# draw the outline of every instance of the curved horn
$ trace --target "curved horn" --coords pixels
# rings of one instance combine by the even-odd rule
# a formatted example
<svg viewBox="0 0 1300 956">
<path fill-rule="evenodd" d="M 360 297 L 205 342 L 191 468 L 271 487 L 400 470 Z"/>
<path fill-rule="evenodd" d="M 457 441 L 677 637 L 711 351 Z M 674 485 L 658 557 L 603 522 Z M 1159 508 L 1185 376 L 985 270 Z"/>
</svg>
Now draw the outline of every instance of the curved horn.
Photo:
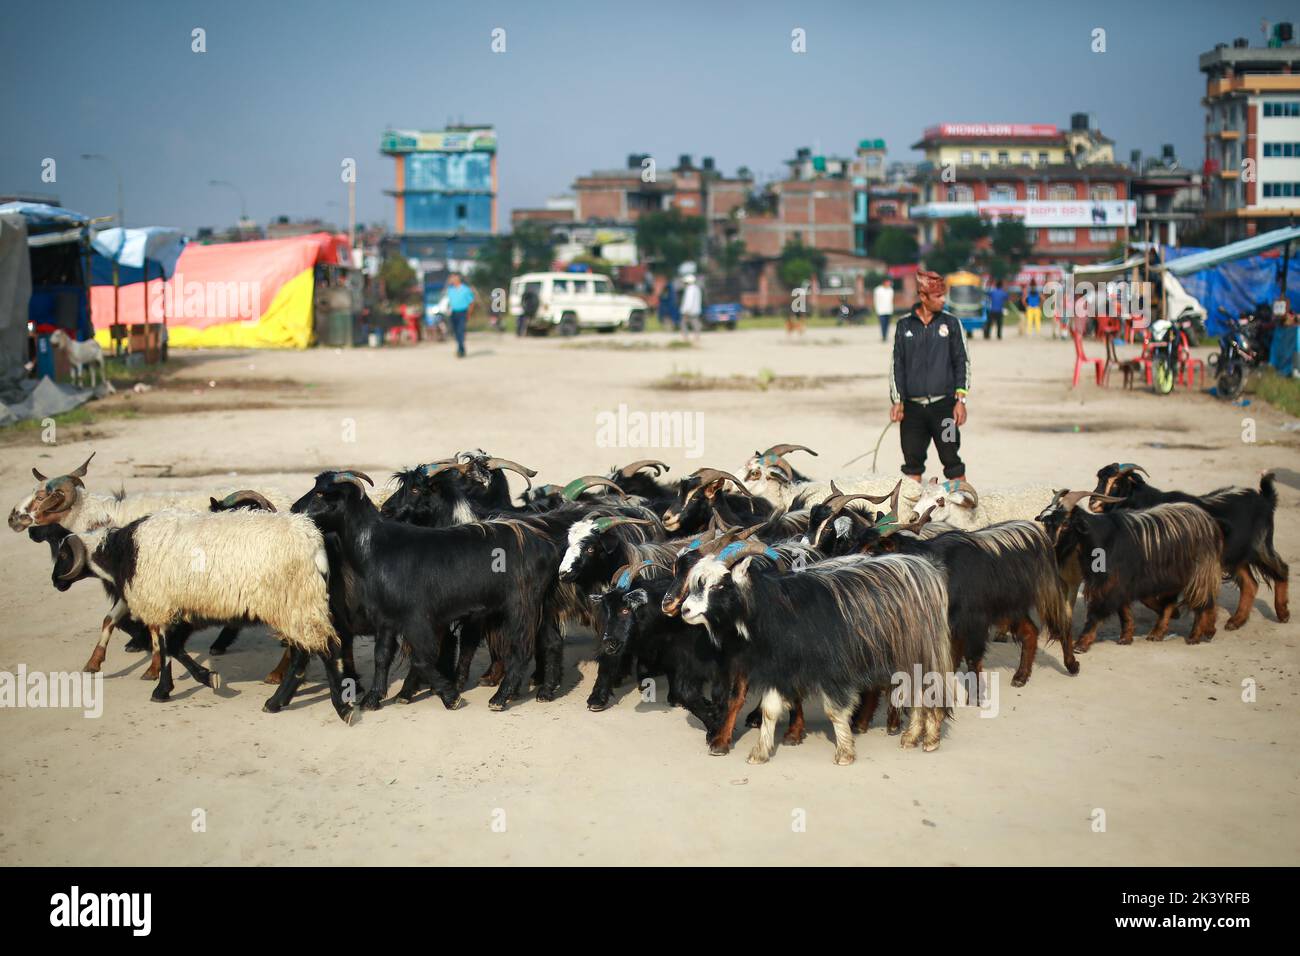
<svg viewBox="0 0 1300 956">
<path fill-rule="evenodd" d="M 598 532 L 603 532 L 608 530 L 613 527 L 629 524 L 642 525 L 654 525 L 659 523 L 650 519 L 619 515 L 599 518 L 594 522 L 594 526 Z"/>
<path fill-rule="evenodd" d="M 366 486 L 361 482 L 366 481 L 373 485 L 373 481 L 363 473 L 348 471 L 335 472 L 332 483 L 348 483 L 353 484 L 359 489 L 364 497 L 367 493 Z"/>
<path fill-rule="evenodd" d="M 490 470 L 504 469 L 512 471 L 525 477 L 529 488 L 532 487 L 530 478 L 537 476 L 537 471 L 526 467 L 510 460 L 494 458 L 487 458 L 482 464 Z"/>
<path fill-rule="evenodd" d="M 819 454 L 807 446 L 796 444 L 777 444 L 769 448 L 762 456 L 773 455 L 780 457 L 795 451 L 804 451 L 816 457 Z"/>
<path fill-rule="evenodd" d="M 221 500 L 221 505 L 226 508 L 233 508 L 243 503 L 252 503 L 257 505 L 260 509 L 271 512 L 277 512 L 275 506 L 264 496 L 253 490 L 246 489 L 231 493 Z"/>
<path fill-rule="evenodd" d="M 743 494 L 751 498 L 755 496 L 745 488 L 742 482 L 731 473 L 716 468 L 702 468 L 694 472 L 691 477 L 698 477 L 700 481 L 700 487 L 717 482 L 729 481 Z"/>
<path fill-rule="evenodd" d="M 71 568 L 59 576 L 59 580 L 75 580 L 82 574 L 88 559 L 88 554 L 85 543 L 78 535 L 73 534 L 66 536 L 61 546 L 67 546 L 73 556 L 73 564 Z"/>
<path fill-rule="evenodd" d="M 1088 491 L 1073 491 L 1065 493 L 1060 499 L 1059 506 L 1066 510 L 1074 509 L 1083 499 L 1088 498 L 1107 503 L 1121 502 L 1127 499 L 1114 497 Z"/>
<path fill-rule="evenodd" d="M 93 451 L 90 456 L 76 469 L 68 474 L 69 476 L 76 477 L 84 477 L 87 473 L 88 466 L 95 455 Z"/>
<path fill-rule="evenodd" d="M 458 462 L 452 458 L 419 466 L 418 472 L 426 478 L 430 478 L 445 470 L 456 470 L 463 478 L 467 471 L 475 465 L 473 461 Z"/>
<path fill-rule="evenodd" d="M 638 472 L 647 468 L 653 468 L 655 473 L 654 478 L 665 472 L 670 471 L 670 467 L 664 462 L 659 460 L 643 459 L 631 463 L 625 466 L 619 471 L 619 475 L 624 478 L 630 478 Z"/>
<path fill-rule="evenodd" d="M 47 477 L 34 467 L 31 469 L 32 473 L 37 480 L 41 482 L 44 482 L 48 480 Z"/>
<path fill-rule="evenodd" d="M 609 488 L 614 493 L 626 499 L 627 495 L 617 484 L 606 478 L 594 475 L 588 475 L 573 480 L 565 485 L 562 493 L 564 497 L 575 502 L 580 494 L 592 486 L 601 486 Z"/>
<path fill-rule="evenodd" d="M 1123 463 L 1118 465 L 1118 474 L 1126 474 L 1136 471 L 1150 478 L 1149 472 L 1141 466 L 1134 463 Z"/>
</svg>

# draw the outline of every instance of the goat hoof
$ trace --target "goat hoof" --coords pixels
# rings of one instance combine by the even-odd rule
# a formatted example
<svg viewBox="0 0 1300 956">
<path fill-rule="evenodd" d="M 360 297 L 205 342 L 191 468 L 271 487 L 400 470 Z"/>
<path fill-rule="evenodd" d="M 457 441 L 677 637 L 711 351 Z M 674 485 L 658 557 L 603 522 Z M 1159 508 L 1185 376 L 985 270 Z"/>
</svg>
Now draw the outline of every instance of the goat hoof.
<svg viewBox="0 0 1300 956">
<path fill-rule="evenodd" d="M 923 752 L 933 752 L 939 749 L 940 744 L 939 741 L 931 741 L 923 744 L 922 747 Z"/>
<path fill-rule="evenodd" d="M 790 746 L 796 746 L 801 745 L 804 741 L 805 737 L 804 733 L 791 734 L 788 730 L 782 739 L 783 745 Z"/>
<path fill-rule="evenodd" d="M 1080 667 L 1077 661 L 1073 661 L 1066 664 L 1066 667 L 1069 674 L 1073 676 L 1079 674 Z"/>
<path fill-rule="evenodd" d="M 1076 644 L 1073 649 L 1075 654 L 1080 654 L 1087 653 L 1090 645 Z"/>
<path fill-rule="evenodd" d="M 360 706 L 362 710 L 380 710 L 384 704 L 377 694 L 372 692 L 367 694 L 362 698 Z"/>
<path fill-rule="evenodd" d="M 464 703 L 463 698 L 458 695 L 456 695 L 450 698 L 444 697 L 441 698 L 446 710 L 458 710 Z"/>
<path fill-rule="evenodd" d="M 1164 640 L 1164 634 L 1150 634 L 1144 639 L 1152 642 L 1159 642 Z"/>
<path fill-rule="evenodd" d="M 346 726 L 351 726 L 357 718 L 357 712 L 355 707 L 347 705 L 337 711 L 339 717 L 344 722 Z"/>
<path fill-rule="evenodd" d="M 747 715 L 745 721 L 746 728 L 760 728 L 762 720 L 761 710 L 757 708 Z"/>
<path fill-rule="evenodd" d="M 262 709 L 264 713 L 269 713 L 273 714 L 281 712 L 281 705 L 273 700 L 267 700 L 264 704 Z"/>
<path fill-rule="evenodd" d="M 219 673 L 213 671 L 208 674 L 207 682 L 207 686 L 214 691 L 221 689 L 221 679 Z"/>
<path fill-rule="evenodd" d="M 491 701 L 489 703 L 489 710 L 493 712 L 503 712 L 507 709 L 507 705 L 503 702 Z"/>
<path fill-rule="evenodd" d="M 769 761 L 770 757 L 769 755 L 763 753 L 757 749 L 753 749 L 749 754 L 747 758 L 747 763 L 752 764 L 763 764 Z"/>
<path fill-rule="evenodd" d="M 1011 682 L 1013 687 L 1023 687 L 1028 681 L 1028 675 L 1015 674 Z"/>
<path fill-rule="evenodd" d="M 151 668 L 147 670 L 141 676 L 141 680 L 148 681 L 154 681 L 158 679 L 159 675 L 159 670 Z"/>
<path fill-rule="evenodd" d="M 167 702 L 170 698 L 170 693 L 160 692 L 156 690 L 151 695 L 151 701 L 156 703 Z"/>
<path fill-rule="evenodd" d="M 1116 640 L 1117 645 L 1129 645 L 1133 643 L 1133 638 L 1129 637 L 1127 638 L 1120 638 Z"/>
<path fill-rule="evenodd" d="M 549 702 L 554 701 L 559 690 L 554 687 L 542 687 L 537 690 L 536 700 L 543 702 Z"/>
<path fill-rule="evenodd" d="M 1224 624 L 1225 630 L 1235 630 L 1244 625 L 1245 621 L 1241 620 L 1230 619 Z"/>
<path fill-rule="evenodd" d="M 490 670 L 480 677 L 478 682 L 479 686 L 497 686 L 502 679 L 502 675 L 495 674 Z"/>
<path fill-rule="evenodd" d="M 1287 623 L 1290 619 L 1289 610 L 1280 610 L 1276 612 L 1277 621 L 1280 623 Z"/>
<path fill-rule="evenodd" d="M 851 753 L 842 753 L 837 751 L 834 757 L 834 764 L 838 766 L 848 766 L 855 762 L 855 754 Z"/>
<path fill-rule="evenodd" d="M 715 742 L 709 744 L 709 754 L 715 756 L 725 756 L 729 754 L 731 748 L 729 744 Z"/>
<path fill-rule="evenodd" d="M 600 712 L 608 709 L 610 703 L 606 700 L 600 700 L 589 698 L 587 702 L 587 709 L 592 712 Z"/>
</svg>

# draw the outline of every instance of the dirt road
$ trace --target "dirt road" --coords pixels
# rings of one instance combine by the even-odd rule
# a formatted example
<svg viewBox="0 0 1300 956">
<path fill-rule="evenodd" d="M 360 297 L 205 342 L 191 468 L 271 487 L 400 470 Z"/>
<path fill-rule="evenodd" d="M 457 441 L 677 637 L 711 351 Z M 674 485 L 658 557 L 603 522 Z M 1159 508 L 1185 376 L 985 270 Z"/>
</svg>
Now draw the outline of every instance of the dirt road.
<svg viewBox="0 0 1300 956">
<path fill-rule="evenodd" d="M 295 706 L 276 717 L 260 712 L 279 645 L 252 629 L 217 664 L 226 685 L 215 693 L 180 675 L 172 702 L 151 704 L 142 655 L 109 649 L 102 716 L 90 720 L 74 709 L 0 709 L 0 864 L 622 864 L 1293 864 L 1300 863 L 1297 623 L 1277 625 L 1266 589 L 1247 628 L 1219 634 L 1209 645 L 1114 643 L 1116 621 L 1069 678 L 1056 645 L 1043 647 L 1029 685 L 1011 688 L 1016 646 L 993 643 L 986 667 L 1000 675 L 997 717 L 961 710 L 935 754 L 901 750 L 879 723 L 859 739 L 856 765 L 834 767 L 827 721 L 812 710 L 808 741 L 755 768 L 744 761 L 756 731 L 746 731 L 729 757 L 709 757 L 700 727 L 681 710 L 642 701 L 629 684 L 611 711 L 589 714 L 584 705 L 594 674 L 590 634 L 571 635 L 561 699 L 488 712 L 489 688 L 472 688 L 454 714 L 428 699 L 367 714 L 349 729 L 333 716 L 317 668 Z M 58 475 L 95 451 L 90 489 L 278 487 L 296 493 L 323 467 L 353 465 L 374 475 L 476 446 L 540 469 L 540 481 L 561 481 L 643 456 L 667 459 L 675 476 L 705 465 L 734 469 L 759 446 L 799 441 L 822 453 L 798 464 L 824 478 L 873 445 L 887 419 L 887 349 L 872 330 L 818 330 L 791 344 L 777 330 L 711 334 L 695 349 L 671 348 L 660 334 L 541 341 L 471 335 L 471 357 L 456 362 L 449 345 L 373 350 L 187 355 L 153 391 L 111 398 L 89 424 L 65 427 L 48 446 L 36 429 L 0 437 L 0 500 L 6 509 L 32 489 L 31 466 Z M 1255 484 L 1264 467 L 1279 471 L 1278 547 L 1288 562 L 1300 562 L 1300 438 L 1267 406 L 1229 407 L 1207 396 L 1068 387 L 1074 357 L 1068 343 L 1017 339 L 972 343 L 974 386 L 962 452 L 979 489 L 1035 482 L 1092 488 L 1096 468 L 1115 460 L 1144 464 L 1156 485 L 1202 491 L 1230 483 Z M 1 671 L 76 671 L 94 643 L 105 598 L 90 582 L 56 594 L 44 549 L 9 531 L 0 532 Z M 695 429 L 671 448 L 611 447 L 607 424 L 622 414 L 681 412 Z M 893 472 L 901 462 L 895 429 L 883 441 L 878 469 Z M 365 640 L 357 661 L 368 677 L 371 643 Z M 1258 699 L 1243 703 L 1243 682 L 1255 682 Z M 204 651 L 216 632 L 202 633 L 192 646 Z M 1139 635 L 1153 618 L 1137 611 Z"/>
</svg>

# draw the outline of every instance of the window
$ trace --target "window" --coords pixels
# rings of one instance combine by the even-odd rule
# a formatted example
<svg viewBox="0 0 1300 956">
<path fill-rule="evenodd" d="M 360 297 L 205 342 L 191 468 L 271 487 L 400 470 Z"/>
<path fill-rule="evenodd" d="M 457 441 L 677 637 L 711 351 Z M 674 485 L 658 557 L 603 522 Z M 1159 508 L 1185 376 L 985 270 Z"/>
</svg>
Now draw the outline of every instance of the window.
<svg viewBox="0 0 1300 956">
<path fill-rule="evenodd" d="M 987 151 L 981 151 L 980 156 L 980 163 L 985 166 L 988 166 L 990 162 L 990 153 Z"/>
<path fill-rule="evenodd" d="M 1089 228 L 1089 238 L 1092 243 L 1100 243 L 1111 244 L 1117 241 L 1118 230 L 1110 228 Z"/>
<path fill-rule="evenodd" d="M 891 203 L 880 203 L 876 209 L 876 214 L 878 218 L 891 218 L 896 216 L 897 212 L 895 204 Z"/>
<path fill-rule="evenodd" d="M 1300 117 L 1300 101 L 1280 101 L 1276 102 L 1265 102 L 1263 112 L 1264 117 Z"/>
<path fill-rule="evenodd" d="M 1274 183 L 1263 183 L 1263 194 L 1264 198 L 1279 198 L 1300 197 L 1300 182 L 1274 182 Z"/>
<path fill-rule="evenodd" d="M 575 295 L 587 294 L 589 291 L 589 284 L 588 280 L 573 280 L 573 290 Z"/>
<path fill-rule="evenodd" d="M 990 201 L 997 202 L 1011 202 L 1015 201 L 1015 187 L 1008 184 L 998 184 L 990 187 L 989 197 Z"/>
<path fill-rule="evenodd" d="M 1026 185 L 1026 200 L 1035 201 L 1039 199 L 1039 190 L 1036 184 Z"/>
<path fill-rule="evenodd" d="M 1005 151 L 998 151 L 998 163 L 1001 165 L 1006 165 L 1010 162 L 1009 152 Z"/>
<path fill-rule="evenodd" d="M 965 165 L 971 164 L 973 156 L 970 150 L 960 152 L 960 164 Z"/>
<path fill-rule="evenodd" d="M 949 202 L 972 202 L 974 199 L 973 191 L 971 187 L 967 185 L 958 184 L 949 186 L 947 192 L 947 197 Z"/>
<path fill-rule="evenodd" d="M 1117 193 L 1116 188 L 1112 185 L 1096 185 L 1091 188 L 1090 196 L 1092 200 L 1099 201 L 1111 201 L 1117 199 Z"/>
<path fill-rule="evenodd" d="M 1287 158 L 1300 157 L 1300 142 L 1289 142 L 1285 143 L 1265 143 L 1263 146 L 1263 157 L 1268 158 L 1276 158 L 1283 157 Z"/>
<path fill-rule="evenodd" d="M 1038 160 L 1039 164 L 1049 164 L 1049 154 L 1046 152 L 1038 152 Z"/>
<path fill-rule="evenodd" d="M 570 290 L 569 285 L 569 280 L 565 279 L 555 279 L 552 284 L 553 288 L 553 294 L 556 293 L 563 295 L 568 294 Z"/>
<path fill-rule="evenodd" d="M 1039 230 L 1035 229 L 1025 229 L 1026 240 L 1031 246 L 1037 244 L 1039 240 L 1039 235 L 1038 237 Z"/>
<path fill-rule="evenodd" d="M 611 285 L 607 279 L 597 279 L 593 280 L 594 292 L 597 294 L 609 294 L 612 292 Z"/>
<path fill-rule="evenodd" d="M 1028 151 L 1023 151 L 1020 155 L 1020 161 L 1022 165 L 1031 165 L 1031 155 Z"/>
<path fill-rule="evenodd" d="M 464 219 L 467 215 L 467 206 L 464 204 L 458 204 L 456 207 L 456 215 L 458 219 Z"/>
<path fill-rule="evenodd" d="M 1049 190 L 1049 200 L 1054 201 L 1069 201 L 1077 198 L 1074 185 L 1052 185 Z"/>
<path fill-rule="evenodd" d="M 1048 242 L 1054 244 L 1073 244 L 1075 241 L 1075 228 L 1055 228 L 1048 230 Z"/>
</svg>

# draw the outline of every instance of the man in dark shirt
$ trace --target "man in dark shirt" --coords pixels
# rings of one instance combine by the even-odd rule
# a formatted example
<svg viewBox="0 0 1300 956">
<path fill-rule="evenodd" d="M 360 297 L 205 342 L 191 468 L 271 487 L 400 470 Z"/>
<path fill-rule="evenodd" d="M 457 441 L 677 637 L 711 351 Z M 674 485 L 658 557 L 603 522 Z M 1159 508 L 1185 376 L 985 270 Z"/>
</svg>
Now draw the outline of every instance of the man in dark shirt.
<svg viewBox="0 0 1300 956">
<path fill-rule="evenodd" d="M 891 421 L 900 422 L 900 436 L 904 461 L 902 473 L 920 482 L 923 475 L 928 446 L 933 439 L 946 479 L 965 479 L 965 467 L 959 456 L 960 431 L 967 418 L 966 397 L 971 381 L 970 365 L 960 322 L 944 309 L 946 285 L 938 273 L 924 271 L 917 274 L 919 301 L 897 324 L 890 377 Z"/>
</svg>

